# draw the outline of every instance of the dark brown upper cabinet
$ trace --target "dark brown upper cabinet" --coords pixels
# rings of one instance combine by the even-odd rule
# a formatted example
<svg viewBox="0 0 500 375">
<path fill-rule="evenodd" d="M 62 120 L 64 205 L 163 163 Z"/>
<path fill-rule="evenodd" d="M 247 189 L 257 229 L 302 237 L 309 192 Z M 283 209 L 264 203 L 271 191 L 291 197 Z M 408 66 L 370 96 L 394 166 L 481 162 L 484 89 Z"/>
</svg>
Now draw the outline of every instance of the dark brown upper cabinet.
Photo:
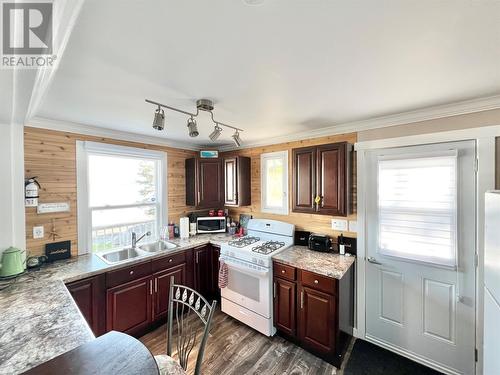
<svg viewBox="0 0 500 375">
<path fill-rule="evenodd" d="M 292 212 L 312 213 L 336 216 L 346 216 L 349 212 L 349 164 L 352 145 L 346 142 L 292 149 L 293 165 L 292 185 L 293 193 Z"/>
<path fill-rule="evenodd" d="M 247 206 L 251 204 L 251 183 L 250 168 L 251 162 L 249 157 L 236 156 L 234 157 L 230 157 L 224 158 L 224 205 L 227 206 L 237 207 L 242 206 Z"/>
<path fill-rule="evenodd" d="M 186 205 L 190 206 L 194 206 L 198 208 L 217 208 L 222 206 L 224 202 L 224 183 L 223 168 L 221 159 L 211 159 L 191 158 L 186 160 L 185 164 L 186 176 Z"/>
</svg>

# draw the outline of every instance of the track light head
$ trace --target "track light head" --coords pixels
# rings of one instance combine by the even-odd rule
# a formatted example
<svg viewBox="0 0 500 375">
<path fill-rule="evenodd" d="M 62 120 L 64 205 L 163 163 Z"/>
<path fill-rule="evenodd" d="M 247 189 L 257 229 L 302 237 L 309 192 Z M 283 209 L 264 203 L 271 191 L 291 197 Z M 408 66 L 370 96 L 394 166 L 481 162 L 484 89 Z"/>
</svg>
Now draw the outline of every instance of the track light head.
<svg viewBox="0 0 500 375">
<path fill-rule="evenodd" d="M 214 142 L 218 139 L 221 134 L 222 130 L 222 128 L 217 125 L 219 124 L 216 124 L 213 131 L 209 136 L 210 140 Z"/>
<path fill-rule="evenodd" d="M 239 134 L 238 130 L 236 130 L 234 134 L 232 136 L 234 142 L 237 147 L 240 147 L 242 142 L 242 141 Z"/>
<path fill-rule="evenodd" d="M 155 129 L 159 131 L 163 130 L 164 129 L 165 117 L 164 110 L 161 109 L 159 105 L 154 114 L 153 127 Z"/>
<path fill-rule="evenodd" d="M 197 127 L 197 124 L 194 118 L 190 117 L 187 122 L 187 125 L 190 137 L 197 137 L 199 134 Z"/>
</svg>

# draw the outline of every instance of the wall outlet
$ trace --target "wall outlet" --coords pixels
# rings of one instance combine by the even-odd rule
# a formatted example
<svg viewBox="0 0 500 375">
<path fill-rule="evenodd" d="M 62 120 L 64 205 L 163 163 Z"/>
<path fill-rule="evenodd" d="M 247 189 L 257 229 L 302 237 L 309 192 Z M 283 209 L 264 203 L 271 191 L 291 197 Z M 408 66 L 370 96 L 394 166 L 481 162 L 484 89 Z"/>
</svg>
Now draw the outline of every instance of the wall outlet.
<svg viewBox="0 0 500 375">
<path fill-rule="evenodd" d="M 337 219 L 332 219 L 332 221 L 331 228 L 336 231 L 347 231 L 348 229 L 348 224 L 347 220 Z"/>
<path fill-rule="evenodd" d="M 36 239 L 40 239 L 44 238 L 44 226 L 35 226 L 37 227 L 33 227 L 33 238 Z"/>
<path fill-rule="evenodd" d="M 355 220 L 350 220 L 349 223 L 349 232 L 356 233 L 357 233 L 358 229 L 357 231 L 357 221 Z"/>
</svg>

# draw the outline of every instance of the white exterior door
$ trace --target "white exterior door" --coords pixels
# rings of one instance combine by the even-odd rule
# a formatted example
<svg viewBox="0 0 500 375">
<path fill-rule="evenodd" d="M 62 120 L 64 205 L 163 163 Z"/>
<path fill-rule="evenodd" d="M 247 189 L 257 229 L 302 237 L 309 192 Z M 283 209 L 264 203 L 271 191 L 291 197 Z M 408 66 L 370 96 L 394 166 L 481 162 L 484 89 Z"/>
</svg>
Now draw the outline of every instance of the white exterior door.
<svg viewBox="0 0 500 375">
<path fill-rule="evenodd" d="M 476 155 L 475 141 L 456 142 L 370 151 L 367 155 L 366 240 L 367 245 L 366 280 L 366 338 L 370 341 L 449 374 L 475 374 L 475 305 L 476 177 L 475 169 Z"/>
</svg>

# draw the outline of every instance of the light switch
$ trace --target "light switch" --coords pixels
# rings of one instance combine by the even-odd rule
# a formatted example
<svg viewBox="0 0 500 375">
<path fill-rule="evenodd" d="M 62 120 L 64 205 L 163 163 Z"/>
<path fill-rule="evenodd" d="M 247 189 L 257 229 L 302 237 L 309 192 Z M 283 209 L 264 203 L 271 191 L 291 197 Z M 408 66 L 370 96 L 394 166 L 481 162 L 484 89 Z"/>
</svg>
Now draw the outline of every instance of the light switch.
<svg viewBox="0 0 500 375">
<path fill-rule="evenodd" d="M 348 227 L 348 223 L 347 220 L 337 219 L 332 219 L 332 223 L 331 226 L 333 230 L 338 231 L 347 231 Z"/>
<path fill-rule="evenodd" d="M 349 223 L 349 232 L 356 233 L 357 233 L 357 221 L 355 220 L 350 220 Z"/>
<path fill-rule="evenodd" d="M 37 227 L 33 227 L 33 238 L 36 239 L 40 239 L 44 238 L 44 226 L 35 226 Z"/>
</svg>

